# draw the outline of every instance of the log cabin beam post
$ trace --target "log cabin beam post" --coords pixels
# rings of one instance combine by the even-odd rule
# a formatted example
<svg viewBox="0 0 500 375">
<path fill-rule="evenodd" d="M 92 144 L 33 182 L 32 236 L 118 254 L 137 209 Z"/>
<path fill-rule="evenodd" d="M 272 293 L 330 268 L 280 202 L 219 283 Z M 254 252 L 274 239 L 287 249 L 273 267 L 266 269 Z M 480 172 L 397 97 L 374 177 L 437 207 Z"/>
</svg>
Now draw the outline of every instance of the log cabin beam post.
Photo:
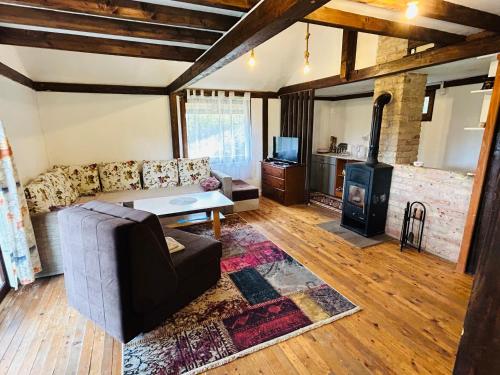
<svg viewBox="0 0 500 375">
<path fill-rule="evenodd" d="M 495 86 L 492 101 L 496 100 L 496 108 L 491 108 L 492 113 L 488 118 L 489 133 L 491 133 L 492 145 L 486 153 L 488 159 L 485 165 L 484 176 L 482 184 L 482 202 L 477 215 L 481 224 L 477 232 L 478 241 L 476 242 L 477 250 L 480 255 L 465 319 L 463 327 L 463 331 L 458 348 L 453 373 L 454 375 L 483 374 L 500 374 L 500 326 L 499 322 L 500 300 L 500 197 L 498 190 L 500 180 L 500 118 L 498 114 L 500 103 L 500 86 Z M 500 69 L 498 69 L 496 77 L 500 79 Z"/>
<path fill-rule="evenodd" d="M 294 23 L 328 2 L 328 0 L 305 1 L 289 0 L 263 0 L 257 5 L 213 46 L 206 51 L 195 63 L 178 78 L 168 86 L 168 92 L 172 93 L 192 84 L 221 68 L 282 31 Z"/>
<path fill-rule="evenodd" d="M 268 146 L 269 133 L 268 124 L 269 117 L 268 104 L 268 98 L 266 97 L 262 99 L 262 131 L 263 153 L 263 159 L 266 159 L 268 156 L 268 151 L 269 153 Z"/>
<path fill-rule="evenodd" d="M 177 95 L 171 93 L 169 96 L 170 120 L 171 130 L 172 148 L 173 158 L 180 158 L 179 130 L 178 110 L 177 107 Z"/>
<path fill-rule="evenodd" d="M 182 149 L 183 158 L 189 158 L 188 141 L 187 128 L 186 105 L 187 96 L 186 92 L 182 92 L 184 94 L 179 96 L 180 122 L 181 129 Z"/>
<path fill-rule="evenodd" d="M 479 157 L 475 173 L 471 196 L 465 226 L 464 233 L 462 238 L 459 256 L 456 268 L 456 272 L 464 273 L 466 269 L 474 232 L 476 222 L 479 209 L 485 181 L 490 153 L 494 143 L 495 129 L 499 116 L 500 107 L 500 55 L 498 55 L 499 63 L 497 69 L 495 81 L 499 84 L 495 85 L 493 91 L 491 99 L 486 123 L 481 145 Z"/>
<path fill-rule="evenodd" d="M 358 33 L 355 31 L 343 30 L 343 34 L 341 55 L 340 76 L 340 80 L 348 80 L 355 69 L 356 56 L 357 44 L 357 39 Z"/>
</svg>

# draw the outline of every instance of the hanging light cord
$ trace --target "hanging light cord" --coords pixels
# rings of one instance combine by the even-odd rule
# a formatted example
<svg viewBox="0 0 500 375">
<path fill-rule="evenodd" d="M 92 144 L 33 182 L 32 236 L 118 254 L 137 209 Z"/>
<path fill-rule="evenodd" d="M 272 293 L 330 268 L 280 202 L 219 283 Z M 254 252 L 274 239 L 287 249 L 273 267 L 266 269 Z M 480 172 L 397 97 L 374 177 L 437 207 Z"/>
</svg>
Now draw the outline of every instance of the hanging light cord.
<svg viewBox="0 0 500 375">
<path fill-rule="evenodd" d="M 309 28 L 309 23 L 306 24 L 307 26 L 305 39 L 306 41 L 306 49 L 304 55 L 306 64 L 310 63 L 309 62 L 309 55 L 310 57 L 309 48 L 309 40 L 311 33 L 310 35 Z"/>
</svg>

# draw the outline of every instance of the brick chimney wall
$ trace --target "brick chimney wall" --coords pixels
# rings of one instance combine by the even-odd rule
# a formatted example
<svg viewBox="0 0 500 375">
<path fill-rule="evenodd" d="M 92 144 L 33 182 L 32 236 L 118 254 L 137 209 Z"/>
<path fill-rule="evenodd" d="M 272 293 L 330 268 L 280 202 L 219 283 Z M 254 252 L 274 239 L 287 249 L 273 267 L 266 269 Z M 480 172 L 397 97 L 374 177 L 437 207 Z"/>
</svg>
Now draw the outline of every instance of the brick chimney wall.
<svg viewBox="0 0 500 375">
<path fill-rule="evenodd" d="M 415 73 L 404 73 L 393 75 L 375 80 L 374 99 L 384 92 L 391 92 L 393 96 L 392 102 L 385 107 L 382 123 L 379 160 L 389 164 L 409 164 L 417 160 L 419 142 L 420 140 L 422 109 L 424 101 L 427 75 Z M 379 37 L 377 63 L 384 63 L 406 56 L 408 48 L 408 40 L 386 37 Z"/>
</svg>

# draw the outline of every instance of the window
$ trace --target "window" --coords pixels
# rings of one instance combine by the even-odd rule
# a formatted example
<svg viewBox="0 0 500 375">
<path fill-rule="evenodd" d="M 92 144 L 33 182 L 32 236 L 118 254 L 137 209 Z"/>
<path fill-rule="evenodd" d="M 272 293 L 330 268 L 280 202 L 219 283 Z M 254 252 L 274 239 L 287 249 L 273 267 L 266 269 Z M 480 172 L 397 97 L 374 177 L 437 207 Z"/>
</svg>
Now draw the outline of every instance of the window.
<svg viewBox="0 0 500 375">
<path fill-rule="evenodd" d="M 422 120 L 420 121 L 432 121 L 432 119 L 436 89 L 432 88 L 428 88 L 425 93 L 423 109 L 422 114 Z"/>
<path fill-rule="evenodd" d="M 237 178 L 246 178 L 251 176 L 251 129 L 250 106 L 250 94 L 246 92 L 245 96 L 235 96 L 233 92 L 226 96 L 224 92 L 214 93 L 210 96 L 205 96 L 203 92 L 199 95 L 188 92 L 186 104 L 186 116 L 187 144 L 190 157 L 194 158 L 198 157 L 209 156 L 212 167 Z"/>
</svg>

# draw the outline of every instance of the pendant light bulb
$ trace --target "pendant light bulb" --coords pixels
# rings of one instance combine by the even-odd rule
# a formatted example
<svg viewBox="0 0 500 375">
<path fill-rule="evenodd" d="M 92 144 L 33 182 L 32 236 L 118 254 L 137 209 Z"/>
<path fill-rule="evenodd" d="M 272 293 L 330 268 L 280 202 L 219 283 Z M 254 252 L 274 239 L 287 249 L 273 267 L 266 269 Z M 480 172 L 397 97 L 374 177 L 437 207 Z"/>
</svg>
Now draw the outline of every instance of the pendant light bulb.
<svg viewBox="0 0 500 375">
<path fill-rule="evenodd" d="M 407 19 L 413 19 L 417 16 L 419 12 L 418 7 L 418 2 L 416 1 L 412 1 L 407 3 L 406 16 Z"/>
<path fill-rule="evenodd" d="M 309 62 L 307 61 L 304 66 L 303 69 L 304 74 L 307 74 L 305 75 L 309 74 L 310 70 L 311 70 Z"/>
<path fill-rule="evenodd" d="M 254 67 L 256 65 L 256 61 L 254 51 L 254 49 L 252 49 L 250 55 L 248 62 L 248 64 L 250 67 Z"/>
</svg>

